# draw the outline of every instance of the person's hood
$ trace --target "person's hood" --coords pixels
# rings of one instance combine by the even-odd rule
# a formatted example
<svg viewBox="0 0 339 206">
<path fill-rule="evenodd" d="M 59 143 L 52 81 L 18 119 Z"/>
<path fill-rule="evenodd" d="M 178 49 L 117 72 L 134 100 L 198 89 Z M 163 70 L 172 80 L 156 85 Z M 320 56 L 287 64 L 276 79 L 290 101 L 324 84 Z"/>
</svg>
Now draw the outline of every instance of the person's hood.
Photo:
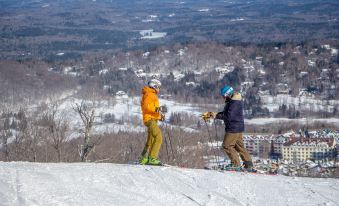
<svg viewBox="0 0 339 206">
<path fill-rule="evenodd" d="M 142 94 L 146 94 L 151 93 L 157 94 L 156 91 L 155 89 L 154 91 L 154 89 L 147 86 L 144 86 L 142 90 Z"/>
<path fill-rule="evenodd" d="M 239 92 L 235 92 L 232 96 L 233 97 L 230 99 L 234 100 L 238 100 L 236 101 L 242 100 L 242 97 L 240 93 Z"/>
</svg>

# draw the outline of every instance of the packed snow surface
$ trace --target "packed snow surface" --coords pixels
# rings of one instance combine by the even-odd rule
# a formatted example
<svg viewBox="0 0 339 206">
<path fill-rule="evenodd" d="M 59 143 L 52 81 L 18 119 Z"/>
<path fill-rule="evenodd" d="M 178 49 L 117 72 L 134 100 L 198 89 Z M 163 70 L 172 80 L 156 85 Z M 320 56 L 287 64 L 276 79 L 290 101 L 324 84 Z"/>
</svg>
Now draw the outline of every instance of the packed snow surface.
<svg viewBox="0 0 339 206">
<path fill-rule="evenodd" d="M 301 178 L 227 172 L 223 173 L 210 170 L 202 170 L 172 167 L 166 167 L 131 165 L 83 163 L 36 163 L 14 162 L 8 163 L 0 162 L 0 205 L 4 206 L 21 205 L 19 206 L 32 205 L 114 205 L 125 206 L 146 205 L 150 206 L 169 205 L 183 205 L 188 206 L 205 205 L 209 206 L 220 205 L 297 205 L 336 205 L 339 201 L 339 179 L 321 179 Z"/>
</svg>

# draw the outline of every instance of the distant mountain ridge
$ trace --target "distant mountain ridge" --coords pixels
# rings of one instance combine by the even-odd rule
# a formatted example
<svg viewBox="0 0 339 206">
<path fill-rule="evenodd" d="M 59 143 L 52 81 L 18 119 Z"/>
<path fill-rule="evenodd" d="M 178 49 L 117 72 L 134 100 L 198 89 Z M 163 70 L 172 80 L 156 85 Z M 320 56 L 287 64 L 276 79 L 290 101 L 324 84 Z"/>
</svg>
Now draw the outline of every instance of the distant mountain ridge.
<svg viewBox="0 0 339 206">
<path fill-rule="evenodd" d="M 324 1 L 320 0 L 304 1 L 297 0 L 287 1 L 264 1 L 260 0 L 242 1 L 226 1 L 222 0 L 212 1 L 207 0 L 193 1 L 160 1 L 150 0 L 134 1 L 88 0 L 64 1 L 0 0 L 1 21 L 0 59 L 21 59 L 42 58 L 51 60 L 58 59 L 57 53 L 63 52 L 68 59 L 77 58 L 87 52 L 95 53 L 99 51 L 113 51 L 142 49 L 178 43 L 188 43 L 214 41 L 225 43 L 244 42 L 250 43 L 287 42 L 298 42 L 310 40 L 338 39 L 339 27 L 339 3 L 334 0 Z M 139 32 L 152 29 L 157 34 L 167 34 L 144 38 Z"/>
</svg>

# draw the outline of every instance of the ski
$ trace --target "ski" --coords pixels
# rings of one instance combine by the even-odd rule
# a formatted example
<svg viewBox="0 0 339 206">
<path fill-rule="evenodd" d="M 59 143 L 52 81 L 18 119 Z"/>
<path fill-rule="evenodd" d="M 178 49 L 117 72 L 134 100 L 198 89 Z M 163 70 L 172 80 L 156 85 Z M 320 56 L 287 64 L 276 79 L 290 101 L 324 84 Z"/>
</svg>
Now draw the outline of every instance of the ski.
<svg viewBox="0 0 339 206">
<path fill-rule="evenodd" d="M 242 169 L 240 170 L 233 170 L 229 169 L 219 170 L 221 172 L 228 172 L 243 173 L 253 174 L 264 175 L 277 175 L 277 173 L 273 172 L 266 171 L 264 170 L 259 170 L 254 168 L 251 170 Z"/>
<path fill-rule="evenodd" d="M 269 169 L 265 170 L 260 169 L 255 167 L 249 170 L 242 167 L 232 167 L 214 168 L 206 167 L 203 169 L 212 170 L 213 170 L 224 173 L 226 172 L 241 173 L 255 174 L 262 175 L 277 175 L 276 171 L 273 171 Z"/>
<path fill-rule="evenodd" d="M 130 162 L 126 164 L 134 165 L 149 166 L 163 167 L 161 166 L 165 167 L 168 167 L 173 166 L 168 164 L 162 163 L 158 165 L 152 164 L 140 164 L 139 161 L 132 161 L 134 162 Z"/>
</svg>

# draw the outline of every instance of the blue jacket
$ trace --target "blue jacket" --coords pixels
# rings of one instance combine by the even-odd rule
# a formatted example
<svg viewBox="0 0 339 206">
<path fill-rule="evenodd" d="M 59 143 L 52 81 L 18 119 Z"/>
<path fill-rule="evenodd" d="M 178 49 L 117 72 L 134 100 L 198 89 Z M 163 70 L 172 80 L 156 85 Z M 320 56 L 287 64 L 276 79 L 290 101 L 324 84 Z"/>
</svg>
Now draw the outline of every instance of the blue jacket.
<svg viewBox="0 0 339 206">
<path fill-rule="evenodd" d="M 244 124 L 243 107 L 243 103 L 242 98 L 240 93 L 236 92 L 235 92 L 230 100 L 226 102 L 225 103 L 224 111 L 220 112 L 216 115 L 216 119 L 220 119 L 224 121 L 225 125 L 225 132 L 234 133 L 239 133 L 244 132 Z"/>
</svg>

